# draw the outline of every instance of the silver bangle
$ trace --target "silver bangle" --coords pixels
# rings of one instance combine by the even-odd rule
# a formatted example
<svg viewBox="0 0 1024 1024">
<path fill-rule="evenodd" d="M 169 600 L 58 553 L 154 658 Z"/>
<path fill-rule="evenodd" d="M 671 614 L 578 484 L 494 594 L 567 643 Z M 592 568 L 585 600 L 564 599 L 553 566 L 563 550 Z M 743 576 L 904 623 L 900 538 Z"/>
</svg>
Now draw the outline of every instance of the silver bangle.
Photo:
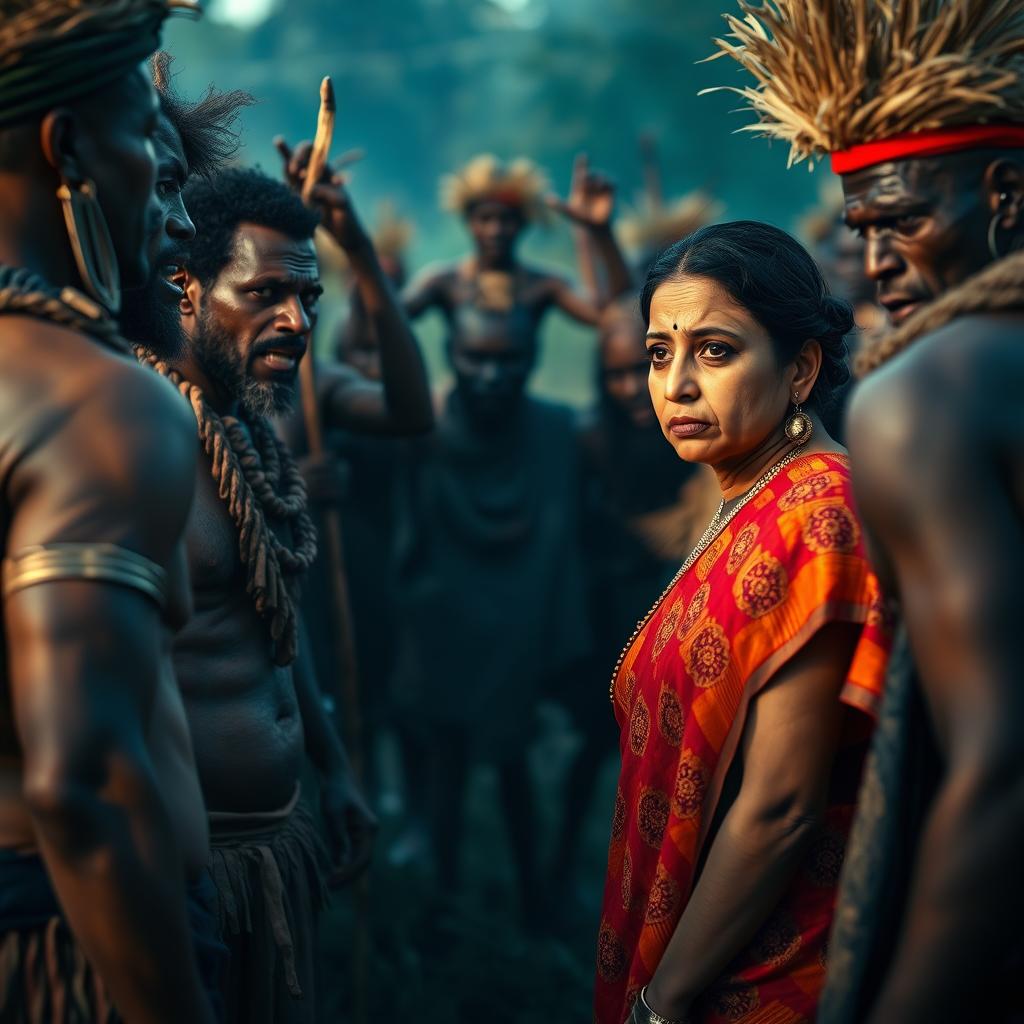
<svg viewBox="0 0 1024 1024">
<path fill-rule="evenodd" d="M 670 1019 L 661 1015 L 651 1008 L 646 998 L 647 985 L 641 989 L 633 1007 L 633 1012 L 630 1019 L 633 1024 L 688 1024 L 688 1018 L 680 1019 Z"/>
</svg>

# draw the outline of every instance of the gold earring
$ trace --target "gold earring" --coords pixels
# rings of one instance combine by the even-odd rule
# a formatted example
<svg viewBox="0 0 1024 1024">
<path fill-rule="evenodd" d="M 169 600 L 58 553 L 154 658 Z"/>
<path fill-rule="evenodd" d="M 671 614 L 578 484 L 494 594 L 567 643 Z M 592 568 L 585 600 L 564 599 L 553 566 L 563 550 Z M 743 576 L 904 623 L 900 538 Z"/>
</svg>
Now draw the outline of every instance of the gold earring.
<svg viewBox="0 0 1024 1024">
<path fill-rule="evenodd" d="M 793 399 L 795 408 L 785 421 L 784 432 L 789 440 L 803 445 L 809 441 L 813 433 L 813 423 L 809 416 L 802 411 L 802 407 L 799 401 L 799 393 L 795 393 Z"/>
<path fill-rule="evenodd" d="M 96 196 L 95 185 L 90 180 L 83 180 L 78 186 L 72 186 L 62 174 L 62 182 L 56 193 L 62 205 L 66 227 L 79 275 L 86 291 L 112 315 L 119 313 L 121 299 L 119 271 L 113 245 L 105 219 Z"/>
</svg>

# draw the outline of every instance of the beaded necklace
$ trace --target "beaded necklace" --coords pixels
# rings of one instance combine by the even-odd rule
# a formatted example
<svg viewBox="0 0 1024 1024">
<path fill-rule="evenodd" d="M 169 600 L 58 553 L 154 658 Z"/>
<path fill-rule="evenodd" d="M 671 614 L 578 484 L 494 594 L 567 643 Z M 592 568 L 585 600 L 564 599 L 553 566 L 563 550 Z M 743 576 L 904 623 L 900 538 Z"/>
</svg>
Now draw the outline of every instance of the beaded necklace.
<svg viewBox="0 0 1024 1024">
<path fill-rule="evenodd" d="M 709 524 L 695 547 L 647 613 L 639 620 L 635 629 L 616 661 L 611 678 L 609 696 L 614 704 L 614 689 L 619 672 L 628 653 L 637 638 L 668 594 L 716 538 L 735 517 L 743 507 L 786 467 L 802 455 L 806 447 L 806 442 L 790 452 L 767 470 L 740 498 L 726 513 L 726 503 L 723 499 Z"/>
</svg>

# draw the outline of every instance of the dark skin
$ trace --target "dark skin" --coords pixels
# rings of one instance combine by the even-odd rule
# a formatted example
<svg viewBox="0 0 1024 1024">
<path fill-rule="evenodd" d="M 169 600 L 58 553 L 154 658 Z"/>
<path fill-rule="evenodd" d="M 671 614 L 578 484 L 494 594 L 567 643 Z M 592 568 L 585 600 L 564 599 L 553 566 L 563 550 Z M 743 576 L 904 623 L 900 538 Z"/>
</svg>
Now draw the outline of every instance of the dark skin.
<svg viewBox="0 0 1024 1024">
<path fill-rule="evenodd" d="M 466 224 L 474 244 L 474 252 L 460 263 L 424 273 L 407 288 L 404 297 L 406 312 L 415 319 L 433 307 L 439 309 L 447 320 L 450 336 L 487 333 L 507 335 L 518 345 L 536 346 L 540 327 L 545 315 L 555 307 L 582 324 L 597 325 L 604 302 L 579 295 L 563 278 L 524 266 L 517 258 L 517 247 L 527 222 L 520 208 L 495 200 L 482 200 L 466 210 Z M 614 189 L 607 180 L 591 173 L 583 156 L 576 163 L 572 189 L 568 202 L 550 196 L 547 203 L 589 234 L 594 248 L 604 263 L 610 283 L 610 294 L 618 294 L 630 287 L 630 275 L 615 242 L 610 226 L 614 205 Z"/>
<path fill-rule="evenodd" d="M 871 537 L 879 569 L 899 601 L 934 734 L 945 763 L 944 777 L 923 826 L 900 940 L 886 981 L 868 1020 L 875 1024 L 972 1020 L 978 993 L 1007 976 L 1006 956 L 1018 943 L 1024 895 L 1017 881 L 1024 839 L 1023 756 L 1019 737 L 1024 726 L 1024 690 L 1020 685 L 1019 572 L 1024 560 L 1020 523 L 1024 506 L 1024 434 L 1019 413 L 1024 364 L 1019 343 L 1024 319 L 1017 314 L 967 316 L 922 339 L 867 378 L 853 398 L 848 431 L 858 503 Z M 898 279 L 927 282 L 938 289 L 955 285 L 990 261 L 984 238 L 992 216 L 998 218 L 1000 242 L 1020 239 L 1021 181 L 1017 160 L 1002 156 L 877 167 L 843 181 L 862 221 L 872 215 L 864 200 L 881 189 L 871 182 L 885 177 L 894 202 L 896 181 L 906 182 L 908 203 L 916 199 L 931 174 L 938 200 L 912 237 L 888 242 L 905 269 Z M 878 274 L 879 261 L 869 257 L 868 272 Z"/>
<path fill-rule="evenodd" d="M 334 856 L 335 880 L 346 878 L 365 867 L 369 859 L 376 822 L 353 782 L 344 748 L 326 717 L 316 683 L 302 652 L 292 667 L 275 665 L 265 623 L 260 619 L 246 590 L 236 531 L 204 459 L 199 462 L 196 499 L 186 536 L 195 612 L 174 647 L 175 663 L 193 736 L 202 786 L 210 810 L 248 812 L 273 810 L 286 804 L 294 791 L 306 752 L 320 775 L 322 808 Z M 266 227 L 244 223 L 236 231 L 233 255 L 214 280 L 205 284 L 183 272 L 182 324 L 189 338 L 196 332 L 199 312 L 213 321 L 244 362 L 246 376 L 258 383 L 291 393 L 295 389 L 298 367 L 315 323 L 320 286 L 313 240 L 296 240 Z M 190 344 L 178 364 L 187 378 L 202 387 L 212 407 L 222 415 L 238 415 L 241 396 L 212 373 Z"/>
<path fill-rule="evenodd" d="M 668 1018 L 685 1018 L 694 1002 L 741 952 L 786 893 L 826 808 L 830 777 L 846 713 L 838 699 L 856 644 L 856 627 L 838 623 L 824 628 L 802 647 L 754 698 L 742 731 L 740 788 L 711 843 L 702 872 L 647 990 L 650 1007 Z M 820 371 L 822 355 L 819 342 L 809 341 L 791 364 L 780 366 L 771 338 L 754 317 L 714 282 L 694 276 L 664 282 L 653 295 L 647 337 L 650 397 L 666 438 L 684 460 L 708 464 L 716 473 L 725 502 L 742 495 L 791 447 L 782 430 L 792 396 L 811 393 Z M 814 416 L 814 433 L 807 452 L 842 452 Z"/>
<path fill-rule="evenodd" d="M 7 703 L 0 728 L 0 840 L 6 848 L 40 852 L 70 927 L 125 1019 L 148 1024 L 214 1020 L 197 978 L 185 913 L 185 879 L 200 870 L 207 857 L 206 821 L 186 722 L 169 654 L 172 633 L 190 612 L 182 539 L 192 495 L 195 453 L 189 416 L 172 390 L 133 361 L 63 328 L 30 318 L 4 317 L 0 395 L 5 435 L 3 524 L 6 556 L 34 545 L 57 542 L 114 543 L 147 557 L 168 571 L 171 602 L 163 615 L 151 598 L 125 586 L 80 580 L 45 583 L 4 598 Z M 53 285 L 79 286 L 55 195 L 60 171 L 71 180 L 93 179 L 126 281 L 146 277 L 151 227 L 160 224 L 152 190 L 157 175 L 151 138 L 157 123 L 156 95 L 142 68 L 80 104 L 48 113 L 34 132 L 23 169 L 0 172 L 0 260 L 44 274 Z"/>
<path fill-rule="evenodd" d="M 997 241 L 1005 245 L 1008 232 L 1013 232 L 1021 214 L 1022 172 L 1018 162 L 999 157 L 990 161 L 972 153 L 936 159 L 889 162 L 843 177 L 847 224 L 865 238 L 864 273 L 876 286 L 878 298 L 896 324 L 991 261 L 988 245 L 988 230 L 993 217 L 1000 214 Z"/>
<path fill-rule="evenodd" d="M 195 237 L 195 228 L 182 201 L 182 189 L 189 175 L 189 167 L 179 135 L 170 120 L 161 111 L 152 141 L 156 158 L 156 178 L 155 195 L 160 208 L 163 230 L 152 239 L 149 254 L 149 282 L 142 288 L 125 290 L 122 297 L 121 326 L 123 335 L 163 355 L 174 353 L 180 348 L 182 337 L 178 304 L 182 295 L 180 287 L 172 281 L 185 261 L 188 243 Z"/>
<path fill-rule="evenodd" d="M 604 390 L 638 430 L 653 426 L 656 418 L 650 399 L 648 384 L 650 364 L 645 348 L 643 322 L 638 318 L 632 319 L 620 315 L 604 324 L 600 337 L 601 372 Z"/>
<path fill-rule="evenodd" d="M 379 354 L 380 376 L 376 379 L 342 363 L 317 368 L 318 395 L 324 426 L 346 428 L 358 433 L 400 437 L 425 433 L 432 429 L 434 421 L 428 378 L 419 347 L 388 277 L 350 199 L 342 176 L 326 168 L 319 184 L 313 189 L 312 200 L 321 211 L 324 227 L 347 256 L 359 296 L 364 332 L 372 338 Z M 285 178 L 298 191 L 304 182 L 312 144 L 303 141 L 293 152 L 281 138 L 275 142 L 283 157 Z"/>
</svg>

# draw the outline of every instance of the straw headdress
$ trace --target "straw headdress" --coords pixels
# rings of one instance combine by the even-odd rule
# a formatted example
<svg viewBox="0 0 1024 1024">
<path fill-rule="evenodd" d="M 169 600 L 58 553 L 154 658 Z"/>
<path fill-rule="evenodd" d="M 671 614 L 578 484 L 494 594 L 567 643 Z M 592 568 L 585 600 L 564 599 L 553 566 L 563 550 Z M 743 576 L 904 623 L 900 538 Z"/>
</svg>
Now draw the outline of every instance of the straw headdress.
<svg viewBox="0 0 1024 1024">
<path fill-rule="evenodd" d="M 489 153 L 472 158 L 462 169 L 444 177 L 441 182 L 441 204 L 445 210 L 465 214 L 472 205 L 487 200 L 496 201 L 520 208 L 528 221 L 545 220 L 548 209 L 543 199 L 549 187 L 547 177 L 531 160 L 520 158 L 505 164 Z"/>
<path fill-rule="evenodd" d="M 731 32 L 715 42 L 719 48 L 712 58 L 732 56 L 757 82 L 744 88 L 722 87 L 743 97 L 759 121 L 742 129 L 789 143 L 791 164 L 914 133 L 1001 123 L 1024 124 L 1024 0 L 765 0 L 759 4 L 740 0 L 743 17 L 726 15 Z"/>
<path fill-rule="evenodd" d="M 646 196 L 641 197 L 630 214 L 621 219 L 619 231 L 624 245 L 635 252 L 643 252 L 663 248 L 720 218 L 724 211 L 724 206 L 703 190 L 696 190 L 667 205 L 653 202 Z"/>
</svg>

